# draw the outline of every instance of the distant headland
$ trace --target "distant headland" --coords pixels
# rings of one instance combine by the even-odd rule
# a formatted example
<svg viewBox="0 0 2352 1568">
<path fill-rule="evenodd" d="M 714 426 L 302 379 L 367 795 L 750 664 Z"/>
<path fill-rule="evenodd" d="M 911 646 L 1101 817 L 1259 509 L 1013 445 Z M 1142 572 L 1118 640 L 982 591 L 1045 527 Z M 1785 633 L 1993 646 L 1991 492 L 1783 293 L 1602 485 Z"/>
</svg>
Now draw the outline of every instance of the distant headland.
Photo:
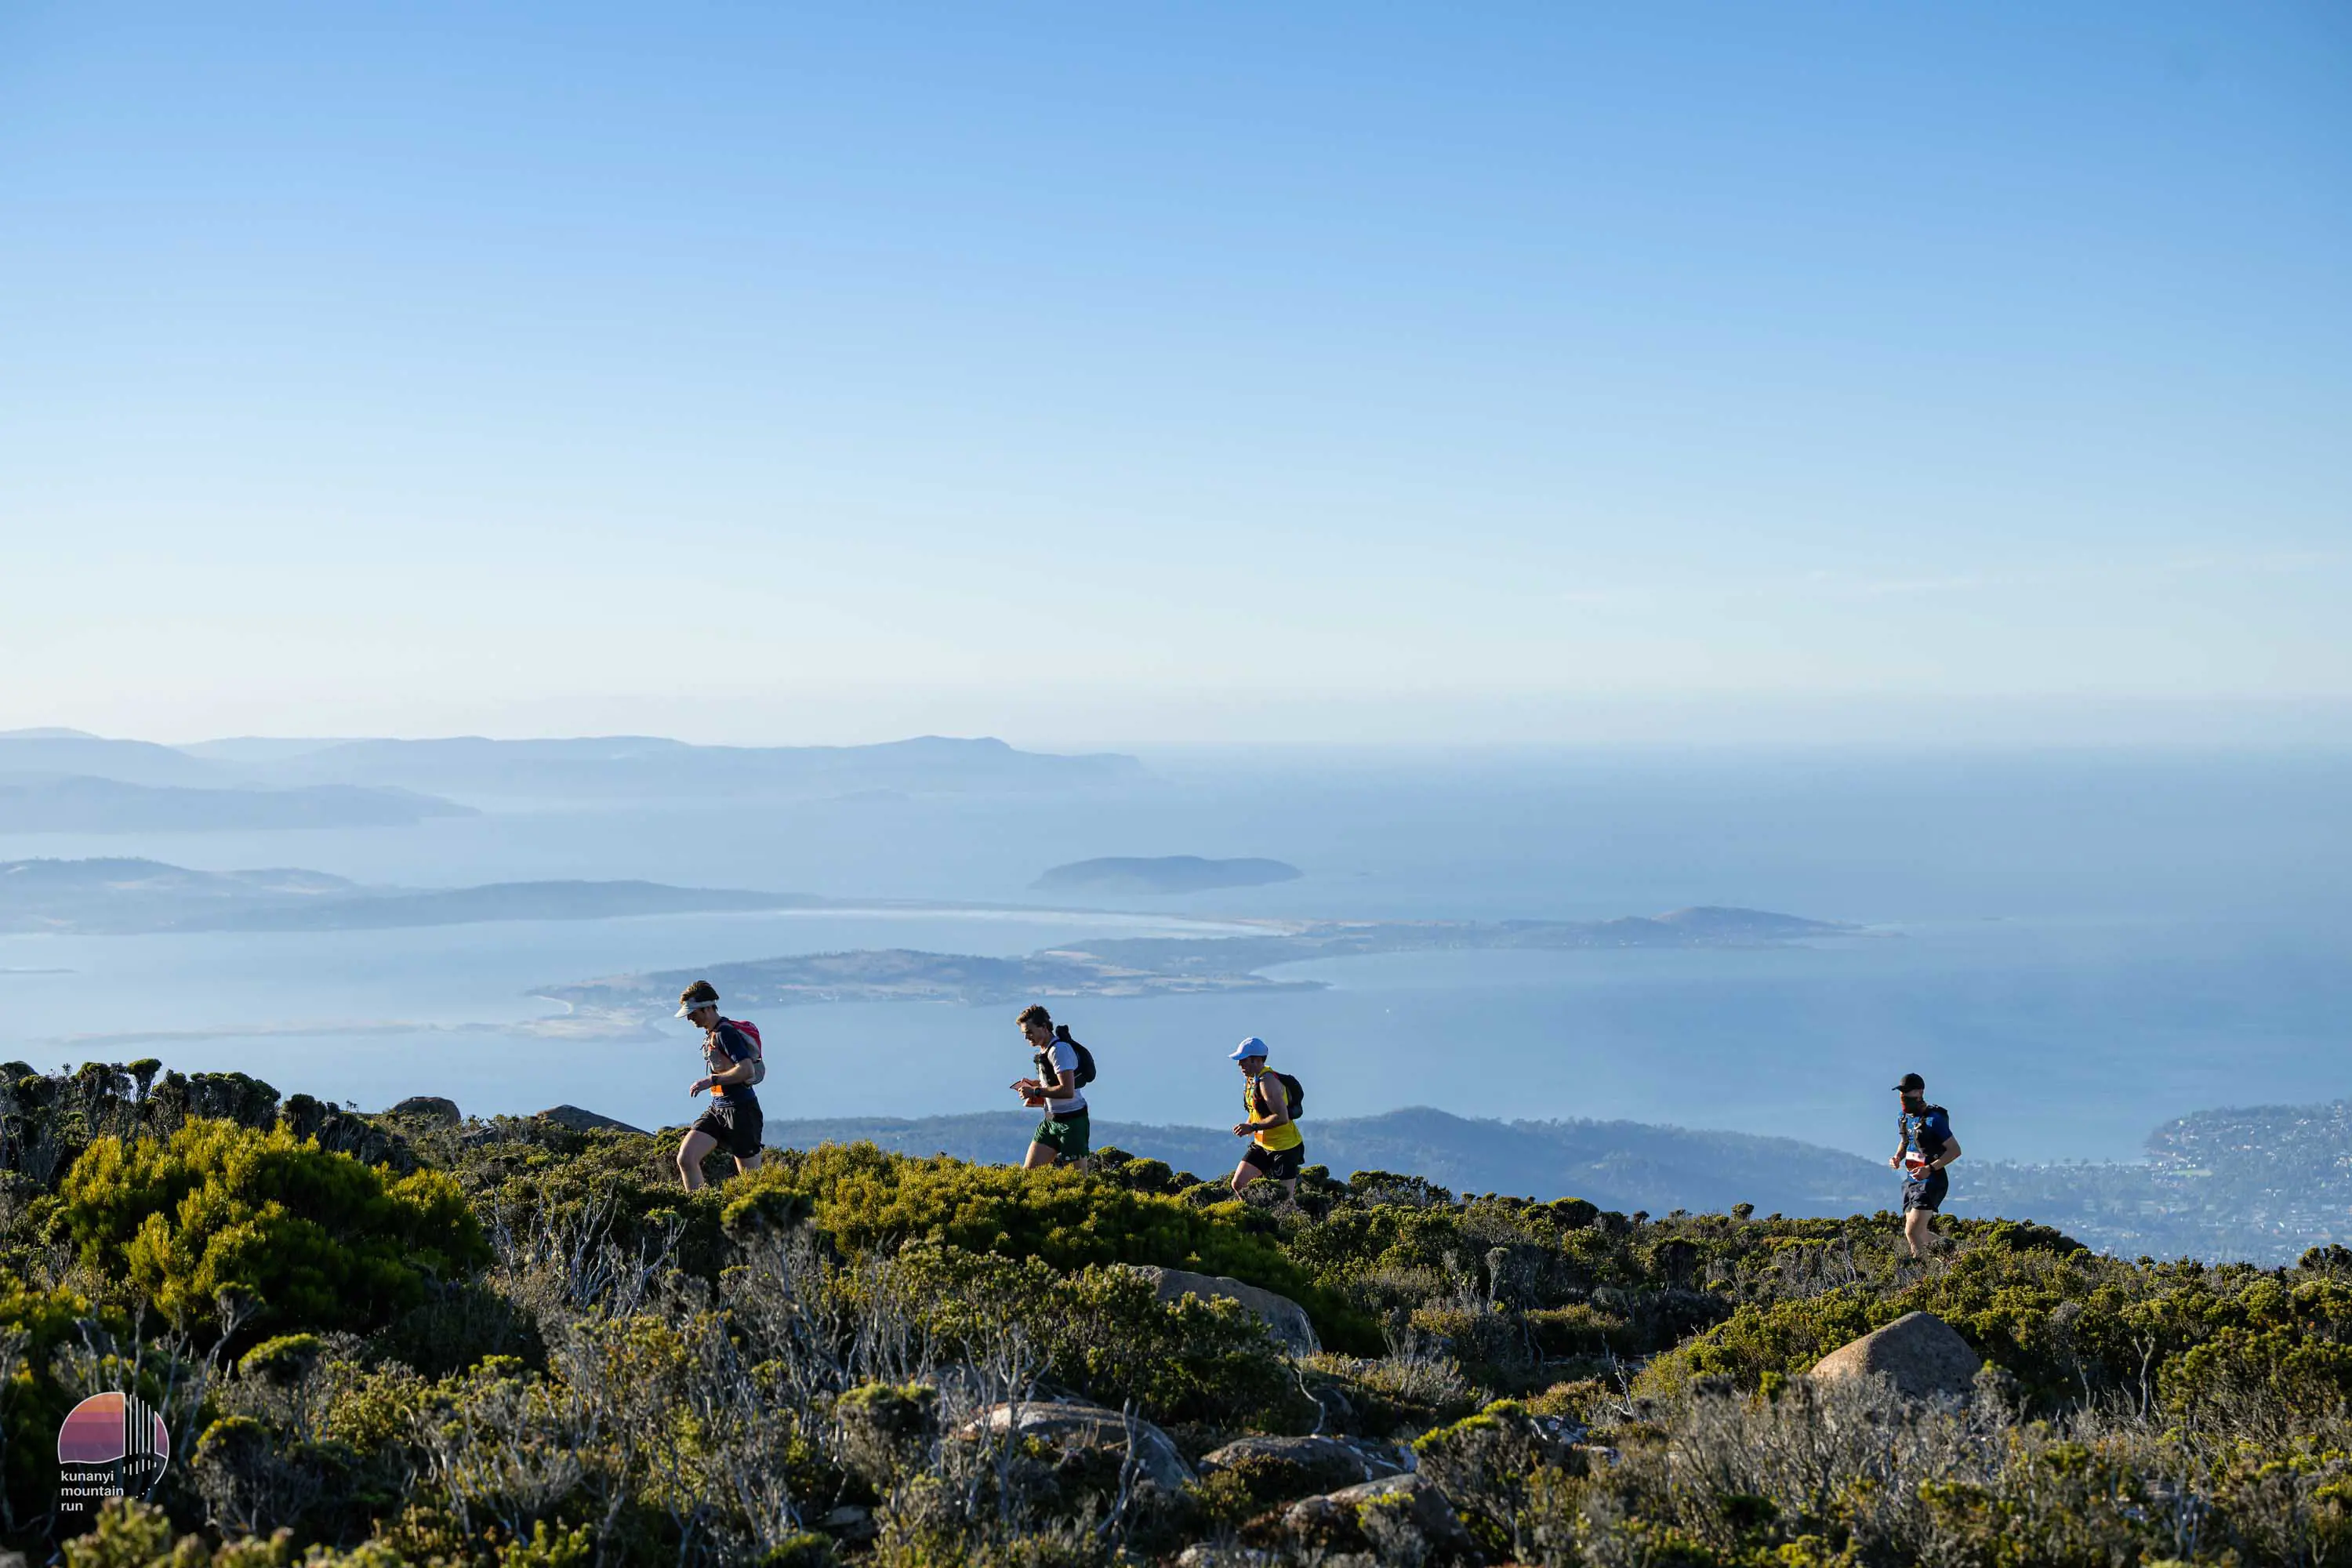
<svg viewBox="0 0 2352 1568">
<path fill-rule="evenodd" d="M 683 984 L 709 977 L 733 1004 L 764 1006 L 869 1001 L 929 1001 L 982 1006 L 1045 996 L 1129 996 L 1322 989 L 1325 982 L 1269 977 L 1265 969 L 1311 960 L 1446 950 L 1559 950 L 1757 947 L 1863 933 L 1854 926 L 1759 910 L 1711 907 L 1596 921 L 1262 921 L 1251 935 L 1107 938 L 1010 958 L 892 949 L 791 955 L 682 970 L 623 974 L 540 988 L 532 994 L 567 1005 L 572 1015 L 538 1026 L 549 1034 L 635 1034 L 667 1014 Z"/>
</svg>

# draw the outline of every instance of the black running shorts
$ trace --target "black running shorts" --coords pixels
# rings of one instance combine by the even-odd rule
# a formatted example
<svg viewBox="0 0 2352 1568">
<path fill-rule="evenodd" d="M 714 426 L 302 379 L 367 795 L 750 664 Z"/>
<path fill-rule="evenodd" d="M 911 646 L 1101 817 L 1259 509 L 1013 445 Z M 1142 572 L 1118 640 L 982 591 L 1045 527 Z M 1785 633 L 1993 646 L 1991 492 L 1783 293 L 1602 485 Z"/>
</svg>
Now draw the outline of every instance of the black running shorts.
<svg viewBox="0 0 2352 1568">
<path fill-rule="evenodd" d="M 693 1123 L 693 1130 L 710 1136 L 722 1151 L 739 1160 L 751 1160 L 761 1152 L 763 1131 L 763 1114 L 758 1101 L 736 1097 L 718 1097 Z"/>
<path fill-rule="evenodd" d="M 1254 1142 L 1246 1148 L 1241 1163 L 1258 1170 L 1263 1175 L 1282 1181 L 1292 1181 L 1297 1178 L 1305 1162 L 1304 1142 L 1286 1150 L 1268 1150 Z"/>
</svg>

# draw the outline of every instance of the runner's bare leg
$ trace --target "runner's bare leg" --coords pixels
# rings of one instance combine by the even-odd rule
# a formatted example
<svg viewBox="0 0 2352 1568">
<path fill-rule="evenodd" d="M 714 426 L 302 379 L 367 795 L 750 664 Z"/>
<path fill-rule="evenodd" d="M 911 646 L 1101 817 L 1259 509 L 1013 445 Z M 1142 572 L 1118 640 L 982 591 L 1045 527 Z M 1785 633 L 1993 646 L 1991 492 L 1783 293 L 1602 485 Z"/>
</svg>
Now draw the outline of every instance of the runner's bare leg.
<svg viewBox="0 0 2352 1568">
<path fill-rule="evenodd" d="M 702 1170 L 703 1158 L 717 1146 L 717 1141 L 709 1133 L 697 1130 L 688 1132 L 679 1146 L 677 1162 L 686 1190 L 691 1192 L 701 1189 L 706 1184 Z"/>
</svg>

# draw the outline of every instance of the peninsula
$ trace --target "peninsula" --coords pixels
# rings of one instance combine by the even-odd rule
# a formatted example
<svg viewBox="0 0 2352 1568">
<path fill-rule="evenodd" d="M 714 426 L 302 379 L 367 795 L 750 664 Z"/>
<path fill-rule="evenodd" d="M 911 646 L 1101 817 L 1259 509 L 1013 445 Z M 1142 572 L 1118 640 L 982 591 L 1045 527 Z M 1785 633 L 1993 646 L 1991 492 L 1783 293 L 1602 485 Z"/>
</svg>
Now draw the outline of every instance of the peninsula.
<svg viewBox="0 0 2352 1568">
<path fill-rule="evenodd" d="M 1244 935 L 1111 938 L 1010 958 L 890 949 L 793 955 L 678 970 L 629 973 L 541 988 L 532 994 L 566 1005 L 572 1016 L 551 1023 L 549 1033 L 635 1033 L 668 1012 L 683 984 L 708 977 L 731 1003 L 748 1007 L 867 1001 L 928 1001 L 982 1006 L 1045 996 L 1137 996 L 1226 992 L 1321 989 L 1323 981 L 1271 977 L 1261 971 L 1310 960 L 1445 950 L 1751 947 L 1858 934 L 1857 927 L 1765 911 L 1697 907 L 1654 917 L 1626 917 L 1599 921 L 1262 921 L 1263 932 Z"/>
</svg>

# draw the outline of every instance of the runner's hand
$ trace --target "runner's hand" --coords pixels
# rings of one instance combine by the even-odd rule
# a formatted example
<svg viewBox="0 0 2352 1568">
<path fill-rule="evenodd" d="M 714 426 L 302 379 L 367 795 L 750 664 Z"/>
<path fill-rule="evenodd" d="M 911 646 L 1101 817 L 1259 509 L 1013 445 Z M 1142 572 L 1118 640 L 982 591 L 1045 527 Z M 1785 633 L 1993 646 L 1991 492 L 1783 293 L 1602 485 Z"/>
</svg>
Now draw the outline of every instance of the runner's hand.
<svg viewBox="0 0 2352 1568">
<path fill-rule="evenodd" d="M 1890 1156 L 1887 1163 L 1891 1169 L 1900 1169 L 1902 1163 L 1901 1156 Z"/>
<path fill-rule="evenodd" d="M 711 1080 L 708 1079 L 697 1079 L 689 1088 L 689 1096 L 697 1096 L 711 1086 Z"/>
<path fill-rule="evenodd" d="M 1248 1122 L 1235 1124 L 1233 1129 L 1233 1132 L 1235 1137 L 1247 1137 L 1252 1135 L 1255 1130 Z"/>
</svg>

